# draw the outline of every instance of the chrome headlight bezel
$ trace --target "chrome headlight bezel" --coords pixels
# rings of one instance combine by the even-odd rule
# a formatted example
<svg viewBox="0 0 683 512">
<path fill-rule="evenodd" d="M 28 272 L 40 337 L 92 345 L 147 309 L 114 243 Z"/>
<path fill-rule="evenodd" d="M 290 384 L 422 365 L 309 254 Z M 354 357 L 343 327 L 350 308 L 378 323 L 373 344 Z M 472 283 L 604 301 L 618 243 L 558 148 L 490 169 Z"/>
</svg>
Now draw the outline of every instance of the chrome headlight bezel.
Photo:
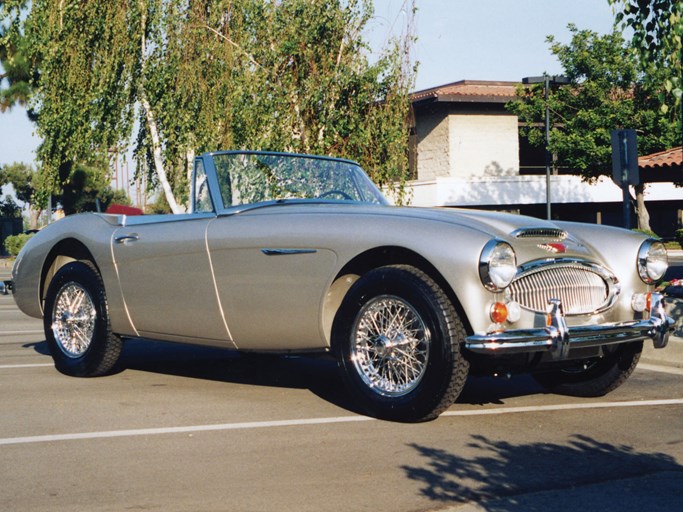
<svg viewBox="0 0 683 512">
<path fill-rule="evenodd" d="M 514 279 L 517 273 L 516 253 L 510 244 L 498 239 L 491 239 L 484 247 L 480 255 L 479 268 L 479 273 L 482 284 L 490 291 L 498 292 L 502 291 L 510 285 Z"/>
<path fill-rule="evenodd" d="M 647 239 L 641 245 L 638 253 L 637 262 L 638 272 L 642 281 L 648 284 L 653 284 L 663 278 L 668 268 L 668 260 L 666 248 L 661 241 L 653 239 Z"/>
</svg>

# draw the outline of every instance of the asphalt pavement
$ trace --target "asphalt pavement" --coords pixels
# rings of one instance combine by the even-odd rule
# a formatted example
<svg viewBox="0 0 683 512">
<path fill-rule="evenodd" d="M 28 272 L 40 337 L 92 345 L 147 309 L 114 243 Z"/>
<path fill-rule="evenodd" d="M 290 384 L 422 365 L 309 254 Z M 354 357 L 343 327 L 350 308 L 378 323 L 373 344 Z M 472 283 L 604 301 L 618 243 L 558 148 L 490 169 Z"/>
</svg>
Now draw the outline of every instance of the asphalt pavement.
<svg viewBox="0 0 683 512">
<path fill-rule="evenodd" d="M 0 316 L 3 404 L 0 416 L 0 510 L 67 511 L 157 510 L 167 512 L 205 510 L 321 512 L 336 510 L 483 512 L 600 510 L 605 512 L 680 511 L 683 498 L 682 406 L 683 338 L 673 336 L 667 349 L 654 351 L 651 342 L 629 384 L 600 399 L 576 399 L 546 393 L 527 375 L 510 379 L 472 378 L 457 403 L 438 420 L 424 424 L 400 425 L 359 416 L 341 391 L 332 361 L 302 358 L 250 358 L 215 349 L 139 341 L 127 345 L 122 372 L 100 379 L 72 379 L 55 372 L 45 350 L 41 321 L 20 315 L 9 297 L 0 297 Z M 0 279 L 8 279 L 9 271 L 0 267 Z"/>
</svg>

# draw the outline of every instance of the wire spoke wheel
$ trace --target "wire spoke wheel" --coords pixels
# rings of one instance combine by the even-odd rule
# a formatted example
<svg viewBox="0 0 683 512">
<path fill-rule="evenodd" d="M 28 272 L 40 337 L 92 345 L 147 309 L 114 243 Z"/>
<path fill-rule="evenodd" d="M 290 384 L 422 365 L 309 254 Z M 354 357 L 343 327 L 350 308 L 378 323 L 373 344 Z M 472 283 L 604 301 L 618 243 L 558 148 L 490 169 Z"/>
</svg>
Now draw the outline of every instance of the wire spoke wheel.
<svg viewBox="0 0 683 512">
<path fill-rule="evenodd" d="M 429 356 L 430 335 L 423 320 L 411 305 L 398 297 L 388 295 L 377 297 L 366 304 L 361 310 L 353 330 L 355 334 L 355 342 L 351 349 L 351 358 L 362 380 L 382 396 L 402 396 L 410 392 L 418 385 L 425 373 Z"/>
<path fill-rule="evenodd" d="M 368 271 L 353 284 L 345 296 L 335 317 L 332 332 L 332 344 L 349 391 L 361 411 L 376 417 L 398 421 L 423 421 L 434 419 L 454 402 L 464 385 L 470 366 L 460 351 L 461 343 L 465 336 L 465 329 L 448 297 L 433 279 L 417 268 L 406 265 L 390 265 Z"/>
<path fill-rule="evenodd" d="M 46 340 L 57 369 L 61 372 L 71 376 L 88 377 L 105 375 L 113 369 L 121 354 L 122 340 L 111 331 L 106 295 L 101 277 L 93 262 L 82 260 L 68 263 L 60 268 L 55 274 L 47 290 L 44 311 L 44 325 Z"/>
<path fill-rule="evenodd" d="M 97 318 L 97 314 L 93 300 L 88 291 L 75 282 L 68 282 L 58 291 L 55 302 L 55 306 L 52 312 L 52 331 L 59 348 L 69 357 L 79 357 L 85 353 L 89 347 L 93 338 Z"/>
</svg>

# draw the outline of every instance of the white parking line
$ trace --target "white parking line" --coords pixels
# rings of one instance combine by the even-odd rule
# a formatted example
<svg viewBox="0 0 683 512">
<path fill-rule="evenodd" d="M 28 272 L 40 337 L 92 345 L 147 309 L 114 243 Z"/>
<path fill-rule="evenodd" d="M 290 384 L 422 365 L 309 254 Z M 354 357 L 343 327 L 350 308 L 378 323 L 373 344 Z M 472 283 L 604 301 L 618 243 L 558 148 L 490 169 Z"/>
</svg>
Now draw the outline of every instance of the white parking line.
<svg viewBox="0 0 683 512">
<path fill-rule="evenodd" d="M 43 363 L 41 364 L 18 364 L 0 365 L 0 370 L 3 369 L 29 368 L 42 367 L 51 367 L 55 365 L 51 363 Z"/>
<path fill-rule="evenodd" d="M 43 334 L 45 330 L 19 330 L 15 331 L 0 331 L 0 336 L 9 336 L 13 335 L 30 334 Z"/>
<path fill-rule="evenodd" d="M 341 417 L 315 418 L 308 419 L 250 422 L 189 426 L 108 431 L 5 438 L 0 438 L 0 445 L 11 445 L 66 441 L 154 435 L 177 434 L 189 434 L 197 432 L 260 429 L 269 428 L 305 426 L 357 422 L 378 421 L 373 418 L 362 416 L 345 416 Z M 676 405 L 683 405 L 683 398 L 677 399 L 650 400 L 644 401 L 567 404 L 540 406 L 496 408 L 479 410 L 455 411 L 443 412 L 442 417 L 470 416 L 538 412 L 633 407 L 646 407 Z"/>
</svg>

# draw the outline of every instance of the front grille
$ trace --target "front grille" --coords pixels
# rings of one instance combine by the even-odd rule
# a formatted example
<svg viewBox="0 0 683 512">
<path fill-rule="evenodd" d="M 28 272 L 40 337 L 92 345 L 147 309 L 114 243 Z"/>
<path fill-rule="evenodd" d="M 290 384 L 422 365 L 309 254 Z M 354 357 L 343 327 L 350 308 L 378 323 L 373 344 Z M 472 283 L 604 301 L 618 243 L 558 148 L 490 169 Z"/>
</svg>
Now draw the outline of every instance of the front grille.
<svg viewBox="0 0 683 512">
<path fill-rule="evenodd" d="M 566 315 L 577 315 L 593 313 L 608 306 L 613 294 L 613 285 L 617 281 L 602 268 L 577 262 L 565 263 L 554 262 L 523 271 L 513 282 L 509 288 L 511 299 L 519 303 L 522 307 L 537 312 L 546 312 L 548 300 L 552 298 L 561 300 Z"/>
</svg>

